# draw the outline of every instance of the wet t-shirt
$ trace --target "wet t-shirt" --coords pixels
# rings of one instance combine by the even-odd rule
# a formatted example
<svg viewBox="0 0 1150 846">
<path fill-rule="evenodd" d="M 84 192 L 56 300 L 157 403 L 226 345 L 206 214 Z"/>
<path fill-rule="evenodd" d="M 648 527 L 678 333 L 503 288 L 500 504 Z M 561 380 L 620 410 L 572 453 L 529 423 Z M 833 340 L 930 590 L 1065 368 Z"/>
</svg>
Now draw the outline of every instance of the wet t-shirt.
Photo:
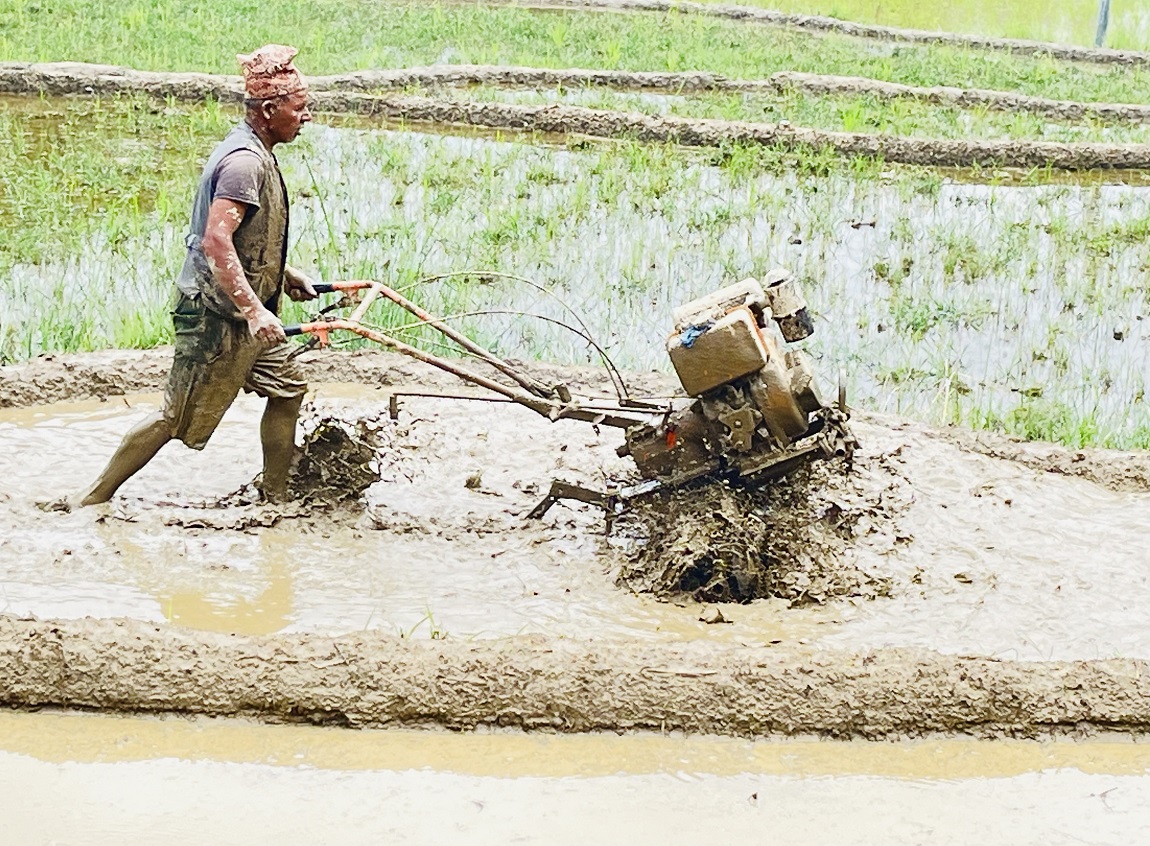
<svg viewBox="0 0 1150 846">
<path fill-rule="evenodd" d="M 260 205 L 259 196 L 262 174 L 262 164 L 259 155 L 252 151 L 241 149 L 228 154 L 219 164 L 216 171 L 216 179 L 212 199 L 228 199 L 258 208 Z"/>
</svg>

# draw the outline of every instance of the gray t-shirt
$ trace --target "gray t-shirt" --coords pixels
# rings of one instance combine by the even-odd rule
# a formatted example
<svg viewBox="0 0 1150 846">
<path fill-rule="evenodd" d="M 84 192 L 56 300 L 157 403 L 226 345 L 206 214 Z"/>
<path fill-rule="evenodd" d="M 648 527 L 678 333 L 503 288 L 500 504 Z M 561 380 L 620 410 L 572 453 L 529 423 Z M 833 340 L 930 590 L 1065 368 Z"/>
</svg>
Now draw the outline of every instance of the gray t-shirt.
<svg viewBox="0 0 1150 846">
<path fill-rule="evenodd" d="M 261 160 L 255 152 L 244 149 L 229 153 L 220 163 L 216 170 L 216 180 L 212 199 L 228 199 L 258 208 L 262 174 Z"/>
</svg>

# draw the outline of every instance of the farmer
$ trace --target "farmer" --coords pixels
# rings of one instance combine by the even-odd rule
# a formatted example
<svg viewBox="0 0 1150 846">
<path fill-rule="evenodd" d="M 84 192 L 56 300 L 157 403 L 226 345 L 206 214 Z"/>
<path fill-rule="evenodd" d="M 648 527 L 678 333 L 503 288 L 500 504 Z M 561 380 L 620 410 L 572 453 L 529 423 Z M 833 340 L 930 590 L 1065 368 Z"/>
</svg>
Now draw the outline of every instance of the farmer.
<svg viewBox="0 0 1150 846">
<path fill-rule="evenodd" d="M 283 499 L 295 442 L 295 429 L 307 383 L 293 359 L 277 312 L 282 292 L 295 300 L 309 300 L 318 296 L 308 278 L 286 263 L 288 216 L 287 194 L 272 148 L 294 140 L 310 117 L 307 86 L 292 61 L 298 50 L 289 46 L 267 45 L 249 55 L 237 56 L 244 72 L 246 118 L 217 146 L 205 165 L 195 198 L 185 263 L 176 281 L 178 299 L 173 312 L 176 345 L 162 408 L 130 430 L 98 479 L 77 497 L 79 506 L 105 502 L 170 440 L 177 439 L 194 449 L 202 449 L 242 388 L 267 399 L 260 430 L 263 456 L 261 491 L 268 501 Z"/>
</svg>

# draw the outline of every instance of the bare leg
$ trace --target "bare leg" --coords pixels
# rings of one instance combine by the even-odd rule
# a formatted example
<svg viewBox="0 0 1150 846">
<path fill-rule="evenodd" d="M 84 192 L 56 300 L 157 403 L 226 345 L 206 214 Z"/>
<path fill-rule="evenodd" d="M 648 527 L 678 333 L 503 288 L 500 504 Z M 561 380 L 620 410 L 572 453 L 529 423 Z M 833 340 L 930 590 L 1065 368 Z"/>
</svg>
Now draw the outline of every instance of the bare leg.
<svg viewBox="0 0 1150 846">
<path fill-rule="evenodd" d="M 261 422 L 261 439 L 264 459 L 262 483 L 264 497 L 271 501 L 282 500 L 286 493 L 287 479 L 295 449 L 295 439 L 296 425 L 303 396 L 289 398 L 269 398 Z"/>
<path fill-rule="evenodd" d="M 171 426 L 161 412 L 156 412 L 131 429 L 125 436 L 104 470 L 91 486 L 78 495 L 79 505 L 85 506 L 108 501 L 123 483 L 147 464 L 166 443 L 172 439 Z"/>
</svg>

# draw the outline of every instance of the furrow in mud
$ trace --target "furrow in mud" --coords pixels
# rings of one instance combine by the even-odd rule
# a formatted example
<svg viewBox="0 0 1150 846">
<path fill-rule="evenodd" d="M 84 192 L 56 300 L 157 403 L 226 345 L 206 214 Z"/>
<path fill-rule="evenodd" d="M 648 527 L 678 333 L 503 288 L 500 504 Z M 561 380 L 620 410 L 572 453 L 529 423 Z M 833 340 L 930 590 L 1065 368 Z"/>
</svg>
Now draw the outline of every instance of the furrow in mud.
<svg viewBox="0 0 1150 846">
<path fill-rule="evenodd" d="M 531 105 L 460 101 L 411 96 L 383 96 L 322 89 L 314 94 L 317 110 L 338 113 L 351 113 L 419 124 L 448 125 L 603 138 L 633 138 L 640 141 L 710 147 L 736 142 L 769 146 L 782 150 L 827 149 L 844 156 L 874 156 L 893 163 L 951 167 L 1048 167 L 1066 170 L 1131 169 L 1150 167 L 1150 145 L 1069 144 L 1015 140 L 963 140 L 910 138 L 876 134 L 835 132 L 797 126 L 649 115 L 555 104 Z M 163 98 L 198 101 L 209 97 L 236 102 L 241 97 L 236 78 L 198 74 L 164 74 L 98 66 L 62 65 L 7 65 L 0 69 L 0 92 L 94 95 L 136 91 Z"/>
<path fill-rule="evenodd" d="M 129 620 L 41 621 L 0 617 L 0 704 L 21 708 L 51 706 L 129 712 L 172 712 L 369 727 L 434 725 L 455 729 L 497 726 L 566 732 L 643 729 L 752 737 L 781 734 L 876 738 L 943 733 L 1040 736 L 1069 730 L 1143 732 L 1150 727 L 1150 664 L 1136 660 L 1025 663 L 945 655 L 924 650 L 885 650 L 869 654 L 766 648 L 717 648 L 704 644 L 651 650 L 649 645 L 594 643 L 515 637 L 493 642 L 414 641 L 366 633 L 332 637 L 302 634 L 253 638 L 160 627 Z"/>
<path fill-rule="evenodd" d="M 490 0 L 490 5 L 511 5 L 528 8 L 618 12 L 644 12 L 673 13 L 720 18 L 821 33 L 828 33 L 877 40 L 962 47 L 972 49 L 1003 51 L 1023 55 L 1044 55 L 1064 60 L 1103 64 L 1138 65 L 1150 62 L 1150 52 L 1081 47 L 1020 39 L 995 38 L 969 34 L 951 33 L 857 23 L 824 16 L 787 13 L 756 7 L 691 2 L 687 0 L 532 0 L 508 4 L 495 0 Z"/>
</svg>

